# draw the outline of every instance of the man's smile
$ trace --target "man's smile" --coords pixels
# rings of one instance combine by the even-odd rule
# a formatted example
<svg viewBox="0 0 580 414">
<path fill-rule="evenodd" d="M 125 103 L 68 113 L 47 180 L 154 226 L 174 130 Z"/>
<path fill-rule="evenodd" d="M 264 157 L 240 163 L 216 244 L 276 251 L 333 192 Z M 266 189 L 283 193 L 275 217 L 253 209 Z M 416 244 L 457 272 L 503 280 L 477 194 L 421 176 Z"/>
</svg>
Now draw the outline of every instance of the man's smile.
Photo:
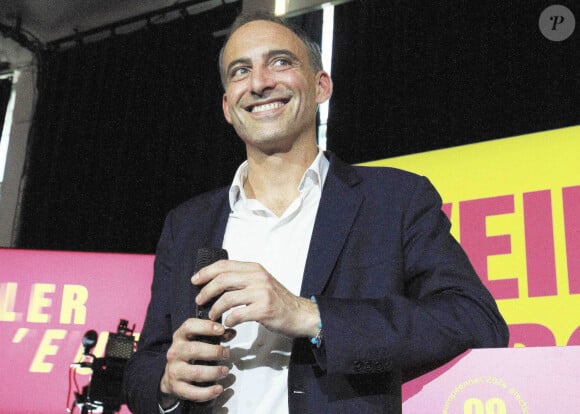
<svg viewBox="0 0 580 414">
<path fill-rule="evenodd" d="M 258 113 L 267 111 L 280 108 L 284 106 L 288 103 L 289 99 L 284 99 L 282 100 L 281 100 L 254 105 L 251 105 L 246 108 L 247 111 L 253 113 Z"/>
</svg>

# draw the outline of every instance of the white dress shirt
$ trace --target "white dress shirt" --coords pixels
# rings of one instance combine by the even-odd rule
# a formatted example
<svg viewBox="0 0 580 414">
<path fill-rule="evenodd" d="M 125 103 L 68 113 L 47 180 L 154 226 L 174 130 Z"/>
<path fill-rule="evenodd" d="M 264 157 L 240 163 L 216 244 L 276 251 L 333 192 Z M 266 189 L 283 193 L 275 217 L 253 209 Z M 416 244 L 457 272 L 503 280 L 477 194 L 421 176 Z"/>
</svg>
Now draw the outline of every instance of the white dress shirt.
<svg viewBox="0 0 580 414">
<path fill-rule="evenodd" d="M 300 291 L 305 264 L 315 219 L 329 163 L 320 150 L 318 156 L 303 176 L 298 188 L 300 194 L 279 218 L 256 199 L 248 199 L 244 193 L 243 184 L 247 176 L 247 161 L 238 168 L 230 189 L 230 203 L 231 209 L 225 233 L 223 244 L 231 260 L 259 263 L 291 292 L 298 296 Z M 238 335 L 226 345 L 230 347 L 231 374 L 221 382 L 226 389 L 216 402 L 215 413 L 288 414 L 287 377 L 292 343 L 291 339 L 271 332 L 256 322 L 247 322 L 235 327 Z"/>
</svg>

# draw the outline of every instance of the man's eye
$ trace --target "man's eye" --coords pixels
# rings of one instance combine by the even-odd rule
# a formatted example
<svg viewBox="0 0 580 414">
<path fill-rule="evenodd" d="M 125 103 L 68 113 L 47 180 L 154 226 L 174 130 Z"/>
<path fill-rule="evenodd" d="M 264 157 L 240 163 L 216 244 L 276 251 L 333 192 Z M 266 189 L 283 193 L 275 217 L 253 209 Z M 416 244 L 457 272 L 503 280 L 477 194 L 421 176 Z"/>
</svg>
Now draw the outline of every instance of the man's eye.
<svg viewBox="0 0 580 414">
<path fill-rule="evenodd" d="M 243 67 L 238 67 L 240 68 L 236 68 L 231 71 L 230 76 L 231 78 L 235 78 L 243 76 L 249 72 L 249 71 L 247 68 Z"/>
<path fill-rule="evenodd" d="M 273 66 L 278 67 L 282 67 L 291 66 L 292 64 L 292 63 L 289 59 L 283 58 L 279 58 L 273 61 Z"/>
</svg>

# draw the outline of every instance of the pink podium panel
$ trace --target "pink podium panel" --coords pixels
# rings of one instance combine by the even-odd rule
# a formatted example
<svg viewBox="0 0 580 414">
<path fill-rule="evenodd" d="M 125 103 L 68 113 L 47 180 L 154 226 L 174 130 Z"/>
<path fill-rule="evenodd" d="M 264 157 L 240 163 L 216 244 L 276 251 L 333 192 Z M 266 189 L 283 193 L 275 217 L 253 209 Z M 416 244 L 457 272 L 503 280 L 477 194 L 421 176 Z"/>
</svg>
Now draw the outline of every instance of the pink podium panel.
<svg viewBox="0 0 580 414">
<path fill-rule="evenodd" d="M 523 414 L 580 413 L 580 347 L 575 346 L 567 347 L 549 347 L 494 349 L 479 349 L 468 351 L 436 370 L 403 385 L 403 414 L 424 414 L 429 413 L 450 414 Z"/>
</svg>

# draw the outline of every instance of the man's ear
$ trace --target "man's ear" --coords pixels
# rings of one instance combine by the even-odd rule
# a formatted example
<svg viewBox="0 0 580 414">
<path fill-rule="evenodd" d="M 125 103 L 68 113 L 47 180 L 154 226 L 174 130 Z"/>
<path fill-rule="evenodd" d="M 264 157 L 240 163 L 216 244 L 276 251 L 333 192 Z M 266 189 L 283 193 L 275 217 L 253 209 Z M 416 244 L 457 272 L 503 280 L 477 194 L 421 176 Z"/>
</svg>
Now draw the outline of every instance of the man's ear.
<svg viewBox="0 0 580 414">
<path fill-rule="evenodd" d="M 332 80 L 329 74 L 324 71 L 320 71 L 317 75 L 318 79 L 317 84 L 317 98 L 316 103 L 321 104 L 330 99 L 333 89 L 333 85 Z"/>
<path fill-rule="evenodd" d="M 226 121 L 230 124 L 232 124 L 231 118 L 227 102 L 227 97 L 226 93 L 224 93 L 222 99 L 222 108 Z"/>
</svg>

